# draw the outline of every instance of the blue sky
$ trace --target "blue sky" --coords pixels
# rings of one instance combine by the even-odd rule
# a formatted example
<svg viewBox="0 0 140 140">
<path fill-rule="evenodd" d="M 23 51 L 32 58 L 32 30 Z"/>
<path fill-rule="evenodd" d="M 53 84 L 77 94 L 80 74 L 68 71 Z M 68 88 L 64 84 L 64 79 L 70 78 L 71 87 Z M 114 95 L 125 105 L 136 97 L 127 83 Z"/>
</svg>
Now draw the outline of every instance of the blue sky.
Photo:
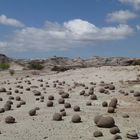
<svg viewBox="0 0 140 140">
<path fill-rule="evenodd" d="M 11 57 L 18 58 L 45 58 L 54 56 L 81 57 L 88 58 L 94 56 L 103 56 L 107 57 L 112 56 L 140 57 L 140 0 L 0 0 L 0 53 L 4 53 Z"/>
</svg>

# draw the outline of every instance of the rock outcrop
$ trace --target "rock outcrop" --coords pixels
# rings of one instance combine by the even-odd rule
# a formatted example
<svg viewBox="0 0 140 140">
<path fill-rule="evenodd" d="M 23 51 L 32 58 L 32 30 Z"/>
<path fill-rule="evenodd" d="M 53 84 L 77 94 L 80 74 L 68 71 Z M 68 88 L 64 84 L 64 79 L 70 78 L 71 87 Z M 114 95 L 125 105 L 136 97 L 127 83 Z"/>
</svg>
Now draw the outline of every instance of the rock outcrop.
<svg viewBox="0 0 140 140">
<path fill-rule="evenodd" d="M 3 63 L 8 63 L 10 60 L 6 55 L 2 54 L 0 54 L 0 64 Z"/>
</svg>

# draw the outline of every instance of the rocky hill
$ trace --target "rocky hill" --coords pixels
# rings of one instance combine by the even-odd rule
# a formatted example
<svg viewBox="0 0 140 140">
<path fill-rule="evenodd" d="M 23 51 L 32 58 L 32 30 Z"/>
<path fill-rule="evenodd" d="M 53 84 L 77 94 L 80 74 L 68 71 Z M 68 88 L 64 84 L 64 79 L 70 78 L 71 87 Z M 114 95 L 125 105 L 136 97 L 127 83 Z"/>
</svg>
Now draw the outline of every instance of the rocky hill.
<svg viewBox="0 0 140 140">
<path fill-rule="evenodd" d="M 10 58 L 9 58 L 5 55 L 4 54 L 0 54 L 0 64 L 3 63 L 8 63 L 10 60 Z"/>
<path fill-rule="evenodd" d="M 23 69 L 29 69 L 29 65 L 34 63 L 37 64 L 43 65 L 44 69 L 50 69 L 54 71 L 65 71 L 70 69 L 81 68 L 93 67 L 108 66 L 125 66 L 132 65 L 134 60 L 129 58 L 121 57 L 109 57 L 111 58 L 103 57 L 95 57 L 88 59 L 84 59 L 80 58 L 72 59 L 65 57 L 52 57 L 54 58 L 49 58 L 44 60 L 40 59 L 34 60 L 14 60 L 15 63 L 23 67 L 25 68 Z"/>
<path fill-rule="evenodd" d="M 24 69 L 29 69 L 30 64 L 32 64 L 34 63 L 38 65 L 38 64 L 43 66 L 45 70 L 46 69 L 50 69 L 56 71 L 64 71 L 69 69 L 82 68 L 92 67 L 109 66 L 126 66 L 135 64 L 139 64 L 139 59 L 132 59 L 124 57 L 100 57 L 96 56 L 89 59 L 84 59 L 80 58 L 72 59 L 65 57 L 54 57 L 46 59 L 38 59 L 34 60 L 24 59 L 11 59 L 6 56 L 7 55 L 1 54 L 0 55 L 0 63 L 14 62 L 14 65 L 17 65 L 23 68 Z"/>
</svg>

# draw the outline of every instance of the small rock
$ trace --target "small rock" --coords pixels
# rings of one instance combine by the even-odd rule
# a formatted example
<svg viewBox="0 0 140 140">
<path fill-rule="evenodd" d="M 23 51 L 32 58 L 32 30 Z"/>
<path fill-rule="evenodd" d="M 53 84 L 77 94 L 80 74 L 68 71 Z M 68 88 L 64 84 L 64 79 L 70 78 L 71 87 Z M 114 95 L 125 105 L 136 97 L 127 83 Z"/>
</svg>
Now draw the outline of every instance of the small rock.
<svg viewBox="0 0 140 140">
<path fill-rule="evenodd" d="M 11 116 L 9 116 L 5 118 L 5 123 L 15 123 L 15 118 Z"/>
<path fill-rule="evenodd" d="M 104 134 L 100 131 L 98 130 L 94 132 L 93 135 L 95 137 L 102 137 L 103 135 Z"/>
<path fill-rule="evenodd" d="M 71 120 L 73 123 L 77 123 L 81 122 L 81 118 L 78 114 L 74 114 L 76 115 L 73 115 Z"/>
<path fill-rule="evenodd" d="M 117 127 L 113 127 L 110 129 L 110 133 L 113 134 L 120 133 L 120 129 Z"/>
<path fill-rule="evenodd" d="M 139 138 L 137 132 L 134 130 L 130 131 L 128 131 L 126 135 L 127 138 L 132 139 L 138 139 Z"/>
<path fill-rule="evenodd" d="M 61 121 L 62 119 L 62 115 L 59 113 L 55 113 L 53 116 L 53 120 L 56 121 Z"/>
</svg>

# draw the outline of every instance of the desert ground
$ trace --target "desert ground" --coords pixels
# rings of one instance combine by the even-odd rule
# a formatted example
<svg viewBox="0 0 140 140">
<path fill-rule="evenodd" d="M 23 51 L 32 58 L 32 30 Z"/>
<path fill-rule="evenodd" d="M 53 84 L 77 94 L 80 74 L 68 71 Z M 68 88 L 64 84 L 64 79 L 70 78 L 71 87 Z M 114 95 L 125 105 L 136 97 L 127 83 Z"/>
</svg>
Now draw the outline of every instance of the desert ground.
<svg viewBox="0 0 140 140">
<path fill-rule="evenodd" d="M 139 78 L 140 74 L 140 66 L 104 66 L 100 67 L 82 68 L 73 70 L 69 70 L 64 72 L 53 72 L 39 71 L 38 74 L 32 74 L 32 72 L 28 70 L 22 70 L 16 67 L 15 73 L 12 77 L 8 71 L 0 71 L 0 97 L 1 99 L 0 104 L 4 111 L 0 113 L 0 140 L 41 140 L 45 139 L 50 140 L 108 140 L 122 139 L 124 140 L 135 139 L 140 139 L 140 96 L 139 92 L 140 90 L 140 82 Z M 114 118 L 115 124 L 121 131 L 116 134 L 110 134 L 110 128 L 99 127 L 94 121 L 94 117 L 98 115 L 109 116 Z M 108 113 L 108 107 L 103 107 L 102 104 L 105 100 L 109 104 L 112 98 L 116 98 L 118 100 L 117 105 L 114 112 Z M 58 103 L 58 100 L 63 97 L 65 103 L 70 103 L 72 107 L 67 108 L 62 104 Z M 81 117 L 81 121 L 76 123 L 72 122 L 72 118 L 76 113 Z M 58 121 L 53 119 L 53 115 L 56 113 L 59 113 L 63 119 Z M 15 121 L 11 122 L 6 122 L 5 118 L 9 116 L 15 117 Z M 102 132 L 103 136 L 99 137 L 94 137 L 94 131 L 98 131 Z M 7 101 L 9 101 L 11 105 L 11 109 L 5 111 L 5 106 Z M 74 106 L 80 106 L 80 111 L 74 111 Z M 36 110 L 35 114 L 31 115 L 29 113 L 30 110 Z M 54 102 L 52 107 L 47 106 L 48 102 Z M 109 89 L 108 85 L 113 85 L 114 89 Z M 41 94 L 35 94 L 37 90 Z M 62 111 L 65 115 L 63 116 L 61 115 Z M 91 98 L 92 95 L 97 98 Z M 5 91 L 1 90 L 5 87 Z M 85 91 L 82 95 L 81 91 Z M 91 103 L 91 105 L 87 105 L 87 103 Z M 101 91 L 102 88 L 106 91 Z M 118 134 L 120 137 L 117 138 Z M 92 93 L 90 92 L 92 89 Z M 62 95 L 66 95 L 66 97 Z"/>
</svg>

